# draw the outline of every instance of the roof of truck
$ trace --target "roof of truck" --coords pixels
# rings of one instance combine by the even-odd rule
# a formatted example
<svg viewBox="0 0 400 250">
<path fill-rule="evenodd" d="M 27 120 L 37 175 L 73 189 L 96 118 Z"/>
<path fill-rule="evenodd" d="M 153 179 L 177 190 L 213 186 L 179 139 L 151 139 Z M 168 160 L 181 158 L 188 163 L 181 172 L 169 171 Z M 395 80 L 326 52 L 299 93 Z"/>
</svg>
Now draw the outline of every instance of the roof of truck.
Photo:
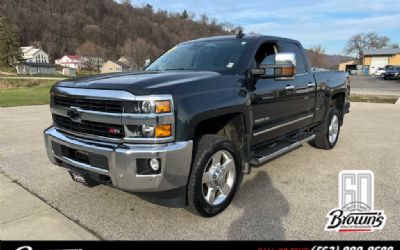
<svg viewBox="0 0 400 250">
<path fill-rule="evenodd" d="M 234 35 L 215 36 L 202 38 L 197 39 L 184 42 L 185 43 L 195 42 L 208 41 L 224 40 L 237 39 L 250 40 L 259 39 L 278 40 L 283 40 L 287 41 L 298 42 L 297 40 L 289 39 L 291 38 L 286 38 L 275 36 L 270 36 L 255 34 L 257 35 L 244 35 L 243 37 L 239 38 Z"/>
</svg>

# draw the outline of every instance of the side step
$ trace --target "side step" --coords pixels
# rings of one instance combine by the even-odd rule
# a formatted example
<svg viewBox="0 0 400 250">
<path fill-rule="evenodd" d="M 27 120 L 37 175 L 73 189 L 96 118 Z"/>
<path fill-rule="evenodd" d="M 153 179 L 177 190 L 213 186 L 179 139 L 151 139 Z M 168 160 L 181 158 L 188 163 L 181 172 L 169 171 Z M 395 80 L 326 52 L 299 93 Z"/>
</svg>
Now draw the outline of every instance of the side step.
<svg viewBox="0 0 400 250">
<path fill-rule="evenodd" d="M 289 139 L 276 142 L 268 147 L 259 149 L 254 151 L 252 155 L 251 161 L 251 165 L 254 167 L 285 153 L 303 144 L 315 139 L 315 134 L 307 133 L 301 133 Z"/>
</svg>

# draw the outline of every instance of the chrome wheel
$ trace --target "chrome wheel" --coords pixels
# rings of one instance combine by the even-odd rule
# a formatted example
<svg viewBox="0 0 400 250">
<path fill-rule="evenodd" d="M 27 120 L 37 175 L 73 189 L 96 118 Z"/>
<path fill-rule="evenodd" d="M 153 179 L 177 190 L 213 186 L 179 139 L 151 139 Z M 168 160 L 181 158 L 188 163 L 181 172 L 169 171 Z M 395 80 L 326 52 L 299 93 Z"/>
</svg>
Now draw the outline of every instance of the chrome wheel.
<svg viewBox="0 0 400 250">
<path fill-rule="evenodd" d="M 202 178 L 202 190 L 203 196 L 207 203 L 211 205 L 218 205 L 225 201 L 231 192 L 235 181 L 236 175 L 236 168 L 234 159 L 230 152 L 224 150 L 220 150 L 215 153 L 209 160 L 204 171 Z"/>
<path fill-rule="evenodd" d="M 339 130 L 339 119 L 337 115 L 335 114 L 334 114 L 331 119 L 330 126 L 329 124 L 328 137 L 329 141 L 331 144 L 335 143 L 336 140 L 338 136 Z"/>
</svg>

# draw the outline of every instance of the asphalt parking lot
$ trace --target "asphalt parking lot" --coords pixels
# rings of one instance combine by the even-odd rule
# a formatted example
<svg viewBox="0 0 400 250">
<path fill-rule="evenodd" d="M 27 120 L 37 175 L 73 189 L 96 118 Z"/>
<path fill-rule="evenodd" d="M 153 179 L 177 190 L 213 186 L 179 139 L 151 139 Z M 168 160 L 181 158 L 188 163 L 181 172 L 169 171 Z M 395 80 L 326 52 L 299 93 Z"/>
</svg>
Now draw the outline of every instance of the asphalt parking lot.
<svg viewBox="0 0 400 250">
<path fill-rule="evenodd" d="M 361 76 L 352 75 L 350 78 L 351 92 L 359 94 L 382 95 L 391 95 L 400 96 L 400 80 L 384 80 L 380 78 L 373 76 Z"/>
<path fill-rule="evenodd" d="M 9 108 L 0 108 L 0 168 L 1 172 L 18 183 L 75 222 L 103 239 L 113 240 L 142 239 L 198 239 L 207 240 L 246 239 L 391 239 L 400 239 L 400 216 L 398 212 L 400 205 L 399 171 L 400 161 L 400 104 L 390 104 L 352 103 L 351 113 L 346 116 L 337 147 L 330 151 L 319 150 L 306 145 L 270 162 L 261 168 L 254 169 L 250 175 L 245 176 L 243 183 L 230 207 L 217 217 L 207 219 L 195 216 L 183 209 L 177 208 L 167 208 L 152 204 L 133 195 L 105 186 L 86 188 L 72 181 L 65 170 L 51 165 L 45 153 L 42 131 L 52 123 L 48 106 L 32 106 Z M 337 233 L 324 231 L 328 211 L 338 206 L 338 173 L 344 169 L 369 169 L 375 173 L 375 208 L 384 211 L 388 218 L 385 228 L 381 231 L 370 233 Z"/>
</svg>

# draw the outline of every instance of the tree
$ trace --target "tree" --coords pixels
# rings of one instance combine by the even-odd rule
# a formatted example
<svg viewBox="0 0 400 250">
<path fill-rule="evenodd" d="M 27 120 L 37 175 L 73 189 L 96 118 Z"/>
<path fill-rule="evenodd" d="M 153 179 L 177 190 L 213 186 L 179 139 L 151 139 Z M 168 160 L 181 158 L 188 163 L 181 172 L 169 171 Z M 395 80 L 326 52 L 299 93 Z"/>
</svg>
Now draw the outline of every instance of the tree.
<svg viewBox="0 0 400 250">
<path fill-rule="evenodd" d="M 0 65 L 12 67 L 16 65 L 17 63 L 22 61 L 22 52 L 20 48 L 20 44 L 19 44 L 17 31 L 15 26 L 10 23 L 9 19 L 0 16 Z"/>
<path fill-rule="evenodd" d="M 327 66 L 327 59 L 325 54 L 325 50 L 320 44 L 318 45 L 313 47 L 308 50 L 307 53 L 310 63 L 313 67 L 324 68 L 328 67 Z"/>
<path fill-rule="evenodd" d="M 234 27 L 232 30 L 231 28 L 231 33 L 234 34 L 238 34 L 240 30 L 243 31 L 243 27 L 239 26 Z"/>
<path fill-rule="evenodd" d="M 145 39 L 141 38 L 138 38 L 134 41 L 130 39 L 126 40 L 121 50 L 121 53 L 128 58 L 129 62 L 129 66 L 130 66 L 134 69 L 141 69 L 143 68 L 145 64 L 145 60 L 148 59 L 154 58 L 159 52 L 159 50 L 153 46 L 148 43 Z"/>
<path fill-rule="evenodd" d="M 389 45 L 389 38 L 386 36 L 380 36 L 374 32 L 370 32 L 372 33 L 360 33 L 352 36 L 348 41 L 346 46 L 344 50 L 346 54 L 350 55 L 352 54 L 356 54 L 357 58 L 361 59 L 364 50 L 369 49 L 373 49 L 371 48 L 377 49 L 381 48 L 386 47 Z"/>
<path fill-rule="evenodd" d="M 214 22 L 209 22 L 208 17 L 204 16 L 202 22 L 191 12 L 187 10 L 188 18 L 181 18 L 186 16 L 183 9 L 178 13 L 172 13 L 165 10 L 156 10 L 150 5 L 136 6 L 134 0 L 121 0 L 117 1 L 107 0 L 98 0 L 94 1 L 84 0 L 0 0 L 0 16 L 9 18 L 11 23 L 18 28 L 18 39 L 22 44 L 27 46 L 36 41 L 40 41 L 42 49 L 46 51 L 52 59 L 59 58 L 66 54 L 76 54 L 78 48 L 88 40 L 105 50 L 103 57 L 116 59 L 121 51 L 116 51 L 116 47 L 121 49 L 129 38 L 133 41 L 139 38 L 143 38 L 153 51 L 151 55 L 157 55 L 160 51 L 164 51 L 179 42 L 195 39 L 201 37 L 230 34 L 228 30 L 224 30 L 221 24 Z"/>
<path fill-rule="evenodd" d="M 96 69 L 99 71 L 100 66 L 103 62 L 102 57 L 104 54 L 104 49 L 90 41 L 86 41 L 78 47 L 77 51 L 78 53 L 81 57 L 83 67 L 87 69 L 92 70 Z"/>
<path fill-rule="evenodd" d="M 182 12 L 181 17 L 182 19 L 186 19 L 189 18 L 188 11 L 187 13 L 186 9 Z"/>
</svg>

